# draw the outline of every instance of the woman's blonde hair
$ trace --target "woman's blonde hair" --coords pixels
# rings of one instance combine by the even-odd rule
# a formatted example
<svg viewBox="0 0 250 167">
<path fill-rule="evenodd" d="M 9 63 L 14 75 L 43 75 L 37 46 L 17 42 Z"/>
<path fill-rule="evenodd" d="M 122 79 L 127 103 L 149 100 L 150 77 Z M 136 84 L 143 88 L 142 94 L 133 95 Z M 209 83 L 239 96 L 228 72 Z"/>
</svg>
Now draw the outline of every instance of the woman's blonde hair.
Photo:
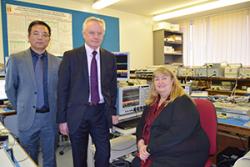
<svg viewBox="0 0 250 167">
<path fill-rule="evenodd" d="M 148 99 L 146 100 L 146 104 L 151 105 L 158 99 L 159 95 L 155 88 L 154 80 L 157 75 L 162 74 L 168 76 L 170 76 L 172 80 L 172 88 L 170 92 L 170 96 L 168 100 L 170 102 L 174 101 L 177 97 L 184 95 L 185 93 L 180 83 L 174 73 L 165 67 L 158 67 L 153 73 L 152 83 L 151 87 L 151 91 L 150 91 Z"/>
</svg>

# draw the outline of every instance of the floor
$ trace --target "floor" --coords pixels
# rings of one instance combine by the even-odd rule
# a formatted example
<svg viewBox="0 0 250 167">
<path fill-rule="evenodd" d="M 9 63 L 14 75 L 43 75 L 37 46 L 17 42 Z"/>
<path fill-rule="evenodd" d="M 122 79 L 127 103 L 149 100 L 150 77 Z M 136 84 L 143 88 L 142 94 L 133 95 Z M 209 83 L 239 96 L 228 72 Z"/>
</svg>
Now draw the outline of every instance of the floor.
<svg viewBox="0 0 250 167">
<path fill-rule="evenodd" d="M 73 167 L 72 152 L 71 148 L 71 147 L 69 146 L 65 147 L 65 148 L 63 152 L 65 153 L 62 155 L 59 153 L 62 149 L 59 147 L 57 150 L 56 156 L 57 158 L 57 167 Z"/>
<path fill-rule="evenodd" d="M 64 151 L 61 143 L 61 146 L 59 146 L 56 153 L 57 163 L 57 167 L 73 167 L 72 153 L 71 148 L 69 145 L 69 143 L 64 143 L 66 147 L 65 146 Z M 39 165 L 40 163 L 39 167 L 42 167 L 42 162 L 41 153 L 39 156 Z M 60 153 L 63 149 L 64 154 L 62 156 Z"/>
</svg>

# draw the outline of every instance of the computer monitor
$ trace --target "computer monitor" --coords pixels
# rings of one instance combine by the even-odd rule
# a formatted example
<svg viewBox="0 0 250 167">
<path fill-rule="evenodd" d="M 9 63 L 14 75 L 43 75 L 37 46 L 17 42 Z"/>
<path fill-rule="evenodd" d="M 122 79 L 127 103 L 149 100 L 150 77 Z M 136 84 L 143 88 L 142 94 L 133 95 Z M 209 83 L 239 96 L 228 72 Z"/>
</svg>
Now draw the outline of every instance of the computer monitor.
<svg viewBox="0 0 250 167">
<path fill-rule="evenodd" d="M 124 80 L 128 80 L 129 78 L 130 69 L 129 66 L 129 53 L 127 52 L 114 52 L 112 53 L 116 56 L 117 72 L 117 80 L 119 81 Z"/>
<path fill-rule="evenodd" d="M 5 91 L 5 79 L 4 78 L 0 78 L 0 104 L 4 102 L 3 101 L 8 99 L 6 94 Z"/>
</svg>

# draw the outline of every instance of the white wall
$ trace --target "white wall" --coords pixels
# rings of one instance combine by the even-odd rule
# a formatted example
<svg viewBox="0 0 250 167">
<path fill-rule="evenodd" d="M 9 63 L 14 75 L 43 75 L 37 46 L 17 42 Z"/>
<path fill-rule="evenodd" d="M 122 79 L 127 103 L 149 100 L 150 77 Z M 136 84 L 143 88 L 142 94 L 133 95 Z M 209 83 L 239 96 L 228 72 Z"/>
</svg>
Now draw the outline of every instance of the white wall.
<svg viewBox="0 0 250 167">
<path fill-rule="evenodd" d="M 27 2 L 32 3 L 69 9 L 105 15 L 116 17 L 118 17 L 120 22 L 120 51 L 130 51 L 130 68 L 135 69 L 142 68 L 148 65 L 153 65 L 153 39 L 152 26 L 153 22 L 152 22 L 151 18 L 133 14 L 119 11 L 110 9 L 97 10 L 93 10 L 90 4 L 77 2 L 70 0 L 23 0 L 23 2 Z M 3 49 L 2 40 L 0 40 L 0 53 L 3 54 Z M 2 26 L 0 29 L 0 39 L 2 39 Z M 3 62 L 3 57 L 4 56 L 0 55 L 0 63 Z M 1 19 L 0 17 L 0 21 L 2 21 Z"/>
</svg>

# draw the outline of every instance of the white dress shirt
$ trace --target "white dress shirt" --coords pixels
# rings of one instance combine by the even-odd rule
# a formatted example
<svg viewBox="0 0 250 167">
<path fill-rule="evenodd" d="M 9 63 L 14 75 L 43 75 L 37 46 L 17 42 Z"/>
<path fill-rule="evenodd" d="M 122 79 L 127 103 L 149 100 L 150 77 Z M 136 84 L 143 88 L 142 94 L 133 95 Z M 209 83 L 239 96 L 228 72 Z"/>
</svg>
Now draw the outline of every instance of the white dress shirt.
<svg viewBox="0 0 250 167">
<path fill-rule="evenodd" d="M 97 52 L 96 59 L 97 63 L 98 79 L 98 87 L 100 100 L 99 103 L 104 103 L 104 99 L 102 94 L 101 83 L 101 73 L 100 56 L 100 48 L 97 48 L 95 51 Z M 91 66 L 92 56 L 93 58 L 92 52 L 95 50 L 91 48 L 85 43 L 85 48 L 87 56 L 88 68 L 89 83 L 90 89 L 91 90 L 90 76 Z M 91 102 L 91 94 L 89 90 L 89 102 Z"/>
</svg>

